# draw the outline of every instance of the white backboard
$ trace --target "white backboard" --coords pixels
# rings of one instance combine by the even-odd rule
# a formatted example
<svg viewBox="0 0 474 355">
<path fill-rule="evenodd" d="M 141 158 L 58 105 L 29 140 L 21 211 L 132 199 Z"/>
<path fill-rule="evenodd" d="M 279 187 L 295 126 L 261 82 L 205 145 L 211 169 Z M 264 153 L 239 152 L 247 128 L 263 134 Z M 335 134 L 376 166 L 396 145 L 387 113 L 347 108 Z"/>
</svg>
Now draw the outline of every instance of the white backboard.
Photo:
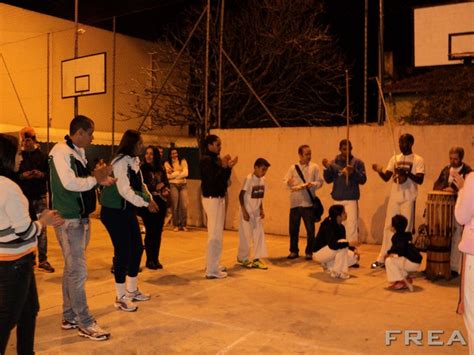
<svg viewBox="0 0 474 355">
<path fill-rule="evenodd" d="M 468 2 L 449 5 L 430 7 L 418 8 L 414 10 L 414 59 L 415 67 L 445 65 L 462 63 L 462 60 L 454 61 L 449 59 L 449 39 L 450 35 L 463 33 L 474 32 L 474 2 Z M 474 37 L 470 36 L 465 36 L 461 37 L 453 37 L 452 45 L 457 46 L 456 50 L 462 50 L 464 52 L 473 52 L 474 48 L 469 49 L 470 45 L 474 44 Z"/>
<path fill-rule="evenodd" d="M 62 98 L 66 98 L 90 95 L 101 94 L 106 92 L 106 54 L 105 52 L 62 61 L 61 72 L 62 94 Z"/>
</svg>

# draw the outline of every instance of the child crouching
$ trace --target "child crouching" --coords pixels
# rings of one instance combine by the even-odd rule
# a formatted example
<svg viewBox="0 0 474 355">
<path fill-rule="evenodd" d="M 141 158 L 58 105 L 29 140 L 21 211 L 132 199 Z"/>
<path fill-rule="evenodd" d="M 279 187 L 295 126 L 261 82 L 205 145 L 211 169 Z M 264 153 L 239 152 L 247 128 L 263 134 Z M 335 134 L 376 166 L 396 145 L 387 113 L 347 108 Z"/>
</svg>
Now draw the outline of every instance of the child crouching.
<svg viewBox="0 0 474 355">
<path fill-rule="evenodd" d="M 409 232 L 405 232 L 408 222 L 404 216 L 400 215 L 395 215 L 392 219 L 392 228 L 394 229 L 395 233 L 392 238 L 392 246 L 387 252 L 385 263 L 387 278 L 390 283 L 389 289 L 400 290 L 409 288 L 413 292 L 412 280 L 409 276 L 409 272 L 414 272 L 419 269 L 422 259 L 421 255 L 412 242 L 412 234 Z"/>
<path fill-rule="evenodd" d="M 329 216 L 322 222 L 314 243 L 313 252 L 313 259 L 321 264 L 325 270 L 327 270 L 333 278 L 347 279 L 351 277 L 348 273 L 348 267 L 356 264 L 359 260 L 359 255 L 350 249 L 350 247 L 355 247 L 357 243 L 353 242 L 349 243 L 346 238 L 345 226 L 341 223 L 348 218 L 343 205 L 334 205 L 329 208 Z"/>
</svg>

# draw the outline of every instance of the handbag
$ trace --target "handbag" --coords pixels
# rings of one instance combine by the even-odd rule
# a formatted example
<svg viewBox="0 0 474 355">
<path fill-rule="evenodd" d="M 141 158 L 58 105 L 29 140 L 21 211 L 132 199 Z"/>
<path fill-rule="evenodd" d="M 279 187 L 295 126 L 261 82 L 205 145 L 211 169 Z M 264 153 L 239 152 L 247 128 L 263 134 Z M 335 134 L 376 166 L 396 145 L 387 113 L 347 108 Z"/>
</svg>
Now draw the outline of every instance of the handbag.
<svg viewBox="0 0 474 355">
<path fill-rule="evenodd" d="M 308 193 L 313 205 L 314 222 L 318 222 L 321 221 L 321 218 L 324 212 L 324 207 L 321 201 L 317 196 L 313 195 L 309 189 L 306 189 L 307 193 Z M 301 170 L 297 164 L 295 164 L 295 169 L 303 182 L 304 183 L 306 183 L 303 174 Z"/>
</svg>

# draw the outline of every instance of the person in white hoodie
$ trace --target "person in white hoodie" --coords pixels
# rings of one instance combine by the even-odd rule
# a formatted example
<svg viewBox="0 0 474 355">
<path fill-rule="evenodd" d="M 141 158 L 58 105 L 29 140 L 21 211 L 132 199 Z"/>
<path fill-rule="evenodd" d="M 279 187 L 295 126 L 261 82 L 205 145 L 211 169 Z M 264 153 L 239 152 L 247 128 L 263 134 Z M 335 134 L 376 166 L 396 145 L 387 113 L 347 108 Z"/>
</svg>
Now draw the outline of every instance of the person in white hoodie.
<svg viewBox="0 0 474 355">
<path fill-rule="evenodd" d="M 474 355 L 474 283 L 472 282 L 474 278 L 474 173 L 469 173 L 464 183 L 463 179 L 459 174 L 454 177 L 456 185 L 459 188 L 458 197 L 455 208 L 455 217 L 458 223 L 464 226 L 461 242 L 459 244 L 459 249 L 463 254 L 463 264 L 461 273 L 462 277 L 461 286 L 461 293 L 460 302 L 458 306 L 458 313 L 464 315 L 464 321 L 468 333 L 469 353 Z"/>
</svg>

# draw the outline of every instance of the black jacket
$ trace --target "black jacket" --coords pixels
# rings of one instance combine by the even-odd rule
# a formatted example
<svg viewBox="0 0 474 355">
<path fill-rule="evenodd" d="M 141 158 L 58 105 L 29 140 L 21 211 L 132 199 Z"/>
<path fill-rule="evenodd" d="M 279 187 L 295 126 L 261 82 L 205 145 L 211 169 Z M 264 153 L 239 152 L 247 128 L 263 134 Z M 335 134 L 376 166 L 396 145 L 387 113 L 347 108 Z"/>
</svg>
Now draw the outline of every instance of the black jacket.
<svg viewBox="0 0 474 355">
<path fill-rule="evenodd" d="M 200 161 L 201 187 L 203 197 L 225 197 L 229 180 L 231 173 L 231 168 L 224 168 L 218 155 L 212 152 L 208 152 L 203 155 Z"/>
<path fill-rule="evenodd" d="M 47 194 L 48 168 L 48 157 L 38 148 L 32 151 L 22 151 L 22 161 L 20 165 L 19 172 L 20 179 L 19 180 L 19 184 L 23 192 L 28 200 L 37 200 Z M 44 178 L 27 179 L 22 179 L 21 174 L 26 171 L 30 171 L 33 170 L 37 170 L 44 173 Z"/>
<path fill-rule="evenodd" d="M 422 259 L 421 255 L 412 242 L 412 234 L 409 232 L 403 232 L 401 233 L 395 233 L 392 238 L 392 246 L 387 252 L 387 254 L 396 254 L 400 256 L 405 257 L 410 261 L 416 263 L 421 263 Z"/>
<path fill-rule="evenodd" d="M 450 166 L 445 166 L 442 170 L 438 178 L 435 182 L 433 188 L 433 190 L 443 190 L 443 189 L 448 187 L 449 186 L 455 190 L 453 191 L 458 191 L 457 187 L 453 182 L 450 186 L 449 184 L 449 178 Z M 463 162 L 463 166 L 461 170 L 460 169 L 460 174 L 463 178 L 472 171 L 471 167 Z"/>
<path fill-rule="evenodd" d="M 346 239 L 346 233 L 344 225 L 338 223 L 334 221 L 327 217 L 321 224 L 313 246 L 313 253 L 318 251 L 327 245 L 330 249 L 335 250 L 341 249 L 349 247 L 349 242 L 337 242 L 342 239 Z"/>
</svg>

